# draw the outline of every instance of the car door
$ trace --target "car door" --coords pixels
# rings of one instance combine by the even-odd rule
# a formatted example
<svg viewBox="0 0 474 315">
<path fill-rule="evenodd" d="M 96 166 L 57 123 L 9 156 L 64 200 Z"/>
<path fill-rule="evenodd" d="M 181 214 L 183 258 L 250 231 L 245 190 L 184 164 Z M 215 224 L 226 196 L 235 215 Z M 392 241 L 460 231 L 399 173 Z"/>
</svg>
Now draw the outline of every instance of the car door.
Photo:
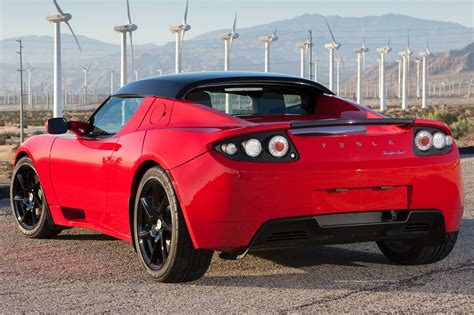
<svg viewBox="0 0 474 315">
<path fill-rule="evenodd" d="M 144 98 L 130 97 L 124 98 L 112 97 L 103 104 L 94 114 L 89 121 L 90 126 L 83 137 L 79 137 L 67 135 L 57 138 L 52 147 L 50 159 L 50 169 L 53 186 L 58 203 L 66 216 L 71 216 L 66 219 L 80 219 L 90 223 L 98 224 L 107 220 L 106 201 L 108 170 L 112 160 L 112 153 L 117 149 L 118 133 L 128 122 L 142 102 Z"/>
</svg>

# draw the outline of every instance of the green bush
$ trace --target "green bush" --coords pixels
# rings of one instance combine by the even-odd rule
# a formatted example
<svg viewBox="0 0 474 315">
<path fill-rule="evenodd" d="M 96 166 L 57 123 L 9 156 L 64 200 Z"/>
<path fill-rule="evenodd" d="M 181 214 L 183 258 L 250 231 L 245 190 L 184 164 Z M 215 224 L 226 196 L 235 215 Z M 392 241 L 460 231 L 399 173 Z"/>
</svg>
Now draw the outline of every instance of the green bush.
<svg viewBox="0 0 474 315">
<path fill-rule="evenodd" d="M 416 113 L 416 117 L 430 119 L 445 122 L 450 128 L 452 130 L 453 136 L 456 139 L 462 138 L 463 136 L 467 135 L 474 130 L 474 123 L 471 118 L 471 112 L 467 109 L 458 108 L 440 107 L 431 107 L 431 108 L 424 110 L 419 111 Z"/>
</svg>

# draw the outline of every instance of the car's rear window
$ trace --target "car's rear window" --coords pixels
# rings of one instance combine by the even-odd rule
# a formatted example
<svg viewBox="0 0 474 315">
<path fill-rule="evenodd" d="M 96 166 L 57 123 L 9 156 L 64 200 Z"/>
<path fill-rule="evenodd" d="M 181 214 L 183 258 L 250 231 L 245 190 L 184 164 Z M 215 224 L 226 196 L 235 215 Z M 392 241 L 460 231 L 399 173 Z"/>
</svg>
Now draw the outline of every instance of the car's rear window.
<svg viewBox="0 0 474 315">
<path fill-rule="evenodd" d="M 227 87 L 213 87 L 201 88 L 193 90 L 187 95 L 186 99 L 196 102 L 233 115 L 303 115 L 313 111 L 314 105 L 310 104 L 313 98 L 308 90 L 295 88 L 287 86 L 237 86 Z"/>
</svg>

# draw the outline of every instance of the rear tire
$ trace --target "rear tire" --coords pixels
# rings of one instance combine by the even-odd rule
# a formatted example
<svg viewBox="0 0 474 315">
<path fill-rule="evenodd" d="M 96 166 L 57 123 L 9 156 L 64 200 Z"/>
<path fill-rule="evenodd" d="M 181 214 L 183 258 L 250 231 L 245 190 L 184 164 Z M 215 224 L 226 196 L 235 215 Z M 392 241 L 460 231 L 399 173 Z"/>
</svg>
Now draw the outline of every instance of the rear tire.
<svg viewBox="0 0 474 315">
<path fill-rule="evenodd" d="M 61 228 L 53 223 L 46 198 L 37 173 L 32 161 L 29 157 L 24 157 L 19 160 L 15 166 L 11 182 L 10 197 L 11 208 L 13 213 L 15 222 L 19 230 L 26 236 L 30 238 L 45 238 L 57 236 L 61 232 Z"/>
<path fill-rule="evenodd" d="M 443 259 L 449 255 L 456 243 L 458 235 L 458 232 L 447 233 L 444 243 L 440 245 L 428 246 L 423 246 L 412 244 L 408 241 L 379 241 L 377 244 L 383 254 L 392 262 L 403 265 L 417 265 L 434 263 Z"/>
<path fill-rule="evenodd" d="M 195 249 L 191 239 L 181 210 L 172 185 L 165 171 L 159 167 L 153 167 L 145 173 L 137 190 L 133 218 L 133 236 L 139 258 L 148 274 L 154 279 L 161 282 L 183 282 L 197 280 L 205 274 L 210 264 L 213 254 L 212 250 L 205 250 Z"/>
</svg>

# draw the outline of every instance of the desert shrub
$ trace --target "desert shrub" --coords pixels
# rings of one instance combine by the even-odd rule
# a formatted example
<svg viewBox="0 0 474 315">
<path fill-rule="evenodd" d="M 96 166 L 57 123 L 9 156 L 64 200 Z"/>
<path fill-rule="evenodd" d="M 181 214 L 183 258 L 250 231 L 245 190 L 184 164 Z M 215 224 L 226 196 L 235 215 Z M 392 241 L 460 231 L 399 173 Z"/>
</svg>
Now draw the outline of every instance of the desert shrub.
<svg viewBox="0 0 474 315">
<path fill-rule="evenodd" d="M 470 117 L 472 113 L 467 109 L 458 108 L 442 107 L 431 107 L 431 108 L 424 110 L 419 111 L 416 115 L 416 117 L 431 119 L 444 122 L 449 126 L 452 131 L 454 139 L 458 139 L 469 134 L 474 128 L 474 123 Z"/>
<path fill-rule="evenodd" d="M 473 121 L 468 118 L 463 117 L 449 125 L 455 139 L 457 139 L 461 138 L 466 135 L 467 135 L 472 131 L 474 131 L 474 125 Z"/>
</svg>

